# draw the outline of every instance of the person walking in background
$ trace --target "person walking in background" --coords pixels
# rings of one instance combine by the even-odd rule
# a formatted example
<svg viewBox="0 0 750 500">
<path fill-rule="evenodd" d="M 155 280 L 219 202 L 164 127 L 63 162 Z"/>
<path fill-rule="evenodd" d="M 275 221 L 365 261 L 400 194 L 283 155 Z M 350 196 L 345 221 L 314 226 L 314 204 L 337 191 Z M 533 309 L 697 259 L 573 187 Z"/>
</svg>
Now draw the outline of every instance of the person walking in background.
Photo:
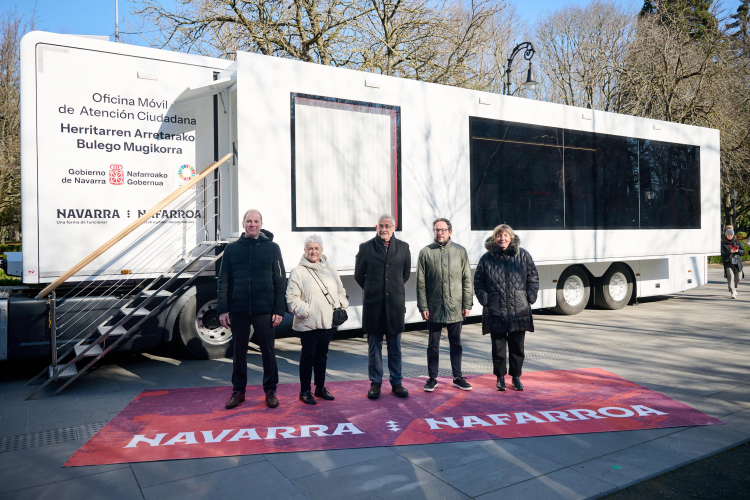
<svg viewBox="0 0 750 500">
<path fill-rule="evenodd" d="M 286 276 L 280 248 L 273 240 L 273 234 L 262 228 L 262 216 L 258 210 L 250 209 L 243 216 L 244 232 L 238 240 L 227 245 L 222 258 L 218 281 L 218 300 L 217 308 L 221 325 L 225 328 L 231 328 L 234 351 L 232 381 L 233 389 L 232 394 L 226 405 L 227 409 L 235 408 L 244 401 L 247 382 L 247 354 L 251 325 L 254 330 L 254 340 L 260 347 L 263 365 L 263 385 L 267 406 L 272 409 L 280 405 L 275 393 L 279 378 L 274 348 L 275 344 L 275 327 L 279 325 L 287 308 L 284 298 Z"/>
<path fill-rule="evenodd" d="M 731 299 L 737 299 L 737 290 L 743 272 L 742 257 L 745 253 L 743 246 L 736 237 L 732 226 L 727 226 L 725 233 L 725 237 L 721 243 L 721 255 L 723 264 Z"/>
<path fill-rule="evenodd" d="M 408 397 L 408 390 L 402 386 L 401 357 L 401 349 L 400 342 L 405 322 L 405 284 L 410 277 L 411 257 L 409 244 L 395 238 L 395 219 L 392 215 L 384 214 L 378 218 L 375 237 L 361 244 L 356 256 L 354 279 L 364 291 L 362 325 L 368 339 L 368 369 L 371 386 L 367 396 L 371 399 L 376 399 L 380 396 L 383 373 L 382 356 L 382 342 L 385 335 L 388 354 L 388 365 L 392 390 L 395 395 L 401 397 Z"/>
<path fill-rule="evenodd" d="M 462 390 L 472 390 L 472 386 L 463 379 L 461 369 L 462 347 L 460 338 L 463 320 L 470 313 L 473 303 L 472 276 L 467 251 L 461 246 L 451 241 L 452 225 L 448 219 L 438 218 L 433 223 L 433 231 L 434 241 L 420 251 L 417 264 L 417 304 L 423 319 L 428 322 L 428 337 L 427 358 L 429 378 L 423 390 L 431 393 L 438 385 L 437 379 L 439 366 L 439 348 L 442 329 L 446 327 L 450 348 L 450 356 L 453 380 L 453 386 Z"/>
<path fill-rule="evenodd" d="M 291 271 L 286 291 L 286 300 L 289 310 L 294 316 L 292 329 L 300 334 L 302 348 L 299 367 L 300 381 L 301 385 L 299 399 L 306 404 L 316 404 L 315 396 L 328 400 L 334 400 L 334 396 L 325 388 L 325 376 L 329 344 L 336 329 L 333 323 L 334 308 L 348 308 L 346 292 L 337 271 L 323 254 L 323 240 L 318 234 L 306 237 L 304 244 L 304 253 L 298 266 Z M 315 394 L 311 393 L 311 383 L 313 368 L 315 376 Z"/>
<path fill-rule="evenodd" d="M 493 372 L 497 378 L 497 390 L 506 391 L 505 376 L 508 372 L 506 366 L 506 342 L 510 354 L 509 358 L 510 372 L 514 389 L 520 391 L 525 389 L 520 379 L 523 366 L 525 331 L 534 332 L 531 306 L 537 299 L 539 287 L 539 277 L 531 255 L 524 249 L 520 247 L 520 239 L 510 226 L 504 224 L 496 227 L 491 237 L 486 240 L 485 245 L 487 252 L 481 257 L 474 276 L 475 293 L 479 303 L 483 306 L 482 323 L 483 334 L 490 333 L 492 346 Z"/>
</svg>

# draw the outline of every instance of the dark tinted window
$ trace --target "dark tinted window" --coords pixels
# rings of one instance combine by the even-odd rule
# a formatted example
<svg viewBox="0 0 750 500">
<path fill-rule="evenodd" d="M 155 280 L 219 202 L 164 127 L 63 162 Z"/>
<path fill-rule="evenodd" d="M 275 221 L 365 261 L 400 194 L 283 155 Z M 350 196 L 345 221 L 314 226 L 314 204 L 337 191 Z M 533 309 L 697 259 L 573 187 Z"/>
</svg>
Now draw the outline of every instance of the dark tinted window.
<svg viewBox="0 0 750 500">
<path fill-rule="evenodd" d="M 564 130 L 564 161 L 566 202 L 565 207 L 565 228 L 638 228 L 638 204 L 637 183 L 638 159 L 637 140 L 615 136 L 585 132 Z"/>
<path fill-rule="evenodd" d="M 641 200 L 641 228 L 700 228 L 700 178 L 699 147 L 646 140 L 640 140 L 639 157 Z"/>
<path fill-rule="evenodd" d="M 700 147 L 684 145 L 476 118 L 470 119 L 471 153 L 471 202 L 472 230 L 488 230 L 503 222 L 517 229 L 555 229 L 700 228 Z"/>
<path fill-rule="evenodd" d="M 563 223 L 562 151 L 562 133 L 560 129 L 470 118 L 471 146 L 471 174 L 472 230 L 488 230 L 503 222 L 517 229 L 532 229 L 561 228 Z"/>
</svg>

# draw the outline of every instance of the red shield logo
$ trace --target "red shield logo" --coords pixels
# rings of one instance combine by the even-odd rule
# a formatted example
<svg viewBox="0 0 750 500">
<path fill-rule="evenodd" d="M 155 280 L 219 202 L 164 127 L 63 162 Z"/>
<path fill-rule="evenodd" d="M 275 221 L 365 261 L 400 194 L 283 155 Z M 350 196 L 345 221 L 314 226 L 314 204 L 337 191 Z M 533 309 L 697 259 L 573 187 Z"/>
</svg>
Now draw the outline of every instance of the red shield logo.
<svg viewBox="0 0 750 500">
<path fill-rule="evenodd" d="M 110 164 L 109 180 L 110 184 L 115 185 L 120 185 L 124 184 L 124 179 L 123 166 L 118 164 Z"/>
</svg>

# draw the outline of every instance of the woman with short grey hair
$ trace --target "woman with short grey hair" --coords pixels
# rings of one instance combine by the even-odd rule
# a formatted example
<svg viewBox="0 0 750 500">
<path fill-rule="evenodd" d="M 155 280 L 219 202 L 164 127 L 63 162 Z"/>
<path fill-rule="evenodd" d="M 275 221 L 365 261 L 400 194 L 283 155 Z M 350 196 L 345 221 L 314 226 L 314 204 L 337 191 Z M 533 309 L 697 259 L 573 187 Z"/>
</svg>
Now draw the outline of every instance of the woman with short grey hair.
<svg viewBox="0 0 750 500">
<path fill-rule="evenodd" d="M 335 398 L 325 387 L 325 376 L 329 344 L 336 329 L 333 324 L 333 312 L 335 308 L 348 308 L 348 301 L 344 287 L 337 271 L 323 254 L 323 240 L 319 235 L 314 234 L 307 237 L 304 242 L 304 253 L 298 266 L 291 271 L 286 292 L 286 299 L 289 311 L 294 315 L 293 328 L 300 335 L 302 346 L 299 368 L 301 388 L 299 399 L 307 404 L 316 404 L 315 396 L 331 401 Z M 311 393 L 311 382 L 313 371 L 315 375 L 315 393 Z"/>
</svg>

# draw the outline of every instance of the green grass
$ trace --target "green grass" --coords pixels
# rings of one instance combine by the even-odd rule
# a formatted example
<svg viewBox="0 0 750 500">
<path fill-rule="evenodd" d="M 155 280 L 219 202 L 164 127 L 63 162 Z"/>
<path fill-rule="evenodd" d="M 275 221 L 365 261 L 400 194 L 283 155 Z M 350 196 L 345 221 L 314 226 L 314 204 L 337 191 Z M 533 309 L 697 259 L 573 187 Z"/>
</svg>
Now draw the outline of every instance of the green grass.
<svg viewBox="0 0 750 500">
<path fill-rule="evenodd" d="M 4 271 L 0 268 L 0 286 L 18 286 L 22 284 L 20 277 L 11 277 L 6 275 Z"/>
</svg>

